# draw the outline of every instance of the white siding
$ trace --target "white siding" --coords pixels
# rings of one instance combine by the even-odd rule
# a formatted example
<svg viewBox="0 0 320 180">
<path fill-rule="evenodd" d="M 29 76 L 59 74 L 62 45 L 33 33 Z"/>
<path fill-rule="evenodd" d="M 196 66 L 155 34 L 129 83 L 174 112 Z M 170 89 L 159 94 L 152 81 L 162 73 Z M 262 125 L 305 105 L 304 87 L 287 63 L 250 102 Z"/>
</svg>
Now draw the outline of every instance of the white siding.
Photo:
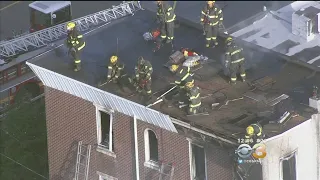
<svg viewBox="0 0 320 180">
<path fill-rule="evenodd" d="M 171 118 L 167 115 L 152 109 L 146 107 L 139 104 L 126 99 L 115 95 L 92 86 L 86 84 L 65 76 L 38 66 L 29 62 L 25 64 L 27 64 L 38 77 L 44 85 L 73 95 L 89 101 L 93 103 L 119 112 L 132 117 L 136 117 L 141 120 L 159 127 L 173 132 L 177 132 L 177 131 L 171 120 Z"/>
<path fill-rule="evenodd" d="M 279 135 L 266 140 L 265 142 L 267 150 L 267 154 L 266 158 L 262 160 L 263 174 L 263 180 L 282 180 L 281 174 L 282 168 L 280 162 L 280 158 L 284 157 L 289 154 L 296 150 L 296 160 L 297 180 L 320 180 L 319 170 L 320 166 L 320 147 L 319 135 L 320 121 L 320 114 L 316 114 L 318 115 L 313 115 L 312 119 L 309 120 Z"/>
</svg>

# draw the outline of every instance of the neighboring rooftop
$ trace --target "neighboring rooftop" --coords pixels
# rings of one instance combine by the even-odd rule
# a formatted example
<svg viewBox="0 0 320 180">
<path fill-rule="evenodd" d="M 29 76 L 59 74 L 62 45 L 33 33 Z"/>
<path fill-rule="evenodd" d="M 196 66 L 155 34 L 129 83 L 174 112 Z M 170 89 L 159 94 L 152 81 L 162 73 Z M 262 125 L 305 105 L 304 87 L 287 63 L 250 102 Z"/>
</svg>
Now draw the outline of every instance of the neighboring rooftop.
<svg viewBox="0 0 320 180">
<path fill-rule="evenodd" d="M 272 136 L 281 133 L 310 118 L 316 112 L 308 106 L 308 99 L 312 91 L 312 85 L 320 85 L 320 77 L 317 73 L 311 77 L 312 71 L 294 64 L 287 63 L 274 53 L 270 53 L 262 49 L 258 51 L 245 47 L 247 71 L 248 83 L 239 82 L 234 86 L 228 85 L 228 79 L 221 73 L 222 68 L 218 59 L 222 53 L 221 49 L 205 49 L 203 36 L 201 31 L 182 24 L 175 31 L 175 48 L 184 47 L 193 48 L 199 52 L 218 62 L 209 64 L 197 71 L 195 77 L 196 83 L 201 89 L 201 95 L 214 94 L 210 97 L 203 99 L 203 105 L 209 109 L 212 103 L 218 102 L 225 103 L 226 97 L 230 100 L 244 96 L 243 100 L 231 102 L 219 109 L 210 110 L 210 116 L 201 116 L 187 117 L 183 111 L 173 106 L 169 108 L 165 106 L 156 105 L 151 107 L 172 117 L 192 124 L 197 127 L 235 141 L 240 134 L 245 131 L 245 127 L 251 123 L 259 121 L 265 124 L 272 120 L 279 119 L 281 115 L 276 113 L 275 106 L 270 105 L 273 99 L 283 94 L 288 94 L 293 101 L 295 110 L 301 116 L 293 117 L 279 125 L 266 125 L 266 134 Z M 138 58 L 142 56 L 151 62 L 154 68 L 152 88 L 154 92 L 167 90 L 173 78 L 170 72 L 164 66 L 172 52 L 168 45 L 156 53 L 152 53 L 153 43 L 143 41 L 142 34 L 155 26 L 152 12 L 146 11 L 140 11 L 133 16 L 124 18 L 110 24 L 105 27 L 93 32 L 85 37 L 86 46 L 82 53 L 82 70 L 74 73 L 71 58 L 66 55 L 67 50 L 64 46 L 28 61 L 33 64 L 96 87 L 98 82 L 106 80 L 107 69 L 103 66 L 108 65 L 110 56 L 118 51 L 119 58 L 125 63 L 127 72 L 131 75 Z M 109 84 L 98 88 L 118 95 L 141 104 L 137 96 L 128 97 L 129 93 L 120 92 L 114 85 Z M 159 93 L 154 96 L 153 101 L 161 94 Z M 255 88 L 247 84 L 255 84 Z M 246 98 L 244 94 L 254 99 Z M 172 103 L 169 97 L 167 103 Z M 274 113 L 267 113 L 269 111 Z"/>
<path fill-rule="evenodd" d="M 270 11 L 268 10 L 264 13 L 260 13 L 259 17 L 252 18 L 239 23 L 240 27 L 232 29 L 232 36 L 237 37 L 241 39 L 275 51 L 298 59 L 306 63 L 311 64 L 316 67 L 320 67 L 320 52 L 319 54 L 320 46 L 320 35 L 319 37 L 320 24 L 318 24 L 318 19 L 320 11 L 320 6 L 319 2 L 313 1 L 296 1 L 276 11 Z M 247 26 L 241 26 L 241 24 L 247 24 Z"/>
</svg>

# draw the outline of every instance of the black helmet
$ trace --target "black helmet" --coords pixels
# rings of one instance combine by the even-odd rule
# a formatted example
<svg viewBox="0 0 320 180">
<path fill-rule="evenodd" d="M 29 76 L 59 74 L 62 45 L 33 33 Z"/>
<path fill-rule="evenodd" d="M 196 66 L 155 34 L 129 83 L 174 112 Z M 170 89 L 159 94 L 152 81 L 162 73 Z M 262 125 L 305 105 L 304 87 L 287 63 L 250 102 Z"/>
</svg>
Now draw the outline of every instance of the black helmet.
<svg viewBox="0 0 320 180">
<path fill-rule="evenodd" d="M 145 61 L 143 57 L 141 55 L 138 59 L 138 63 L 140 64 L 144 64 Z"/>
</svg>

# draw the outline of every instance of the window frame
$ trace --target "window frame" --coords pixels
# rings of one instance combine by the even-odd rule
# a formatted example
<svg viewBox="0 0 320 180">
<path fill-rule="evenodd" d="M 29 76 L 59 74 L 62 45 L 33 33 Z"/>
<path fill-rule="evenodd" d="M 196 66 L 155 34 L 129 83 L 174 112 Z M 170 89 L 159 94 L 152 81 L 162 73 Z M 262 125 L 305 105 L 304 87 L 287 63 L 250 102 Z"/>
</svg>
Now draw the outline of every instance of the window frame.
<svg viewBox="0 0 320 180">
<path fill-rule="evenodd" d="M 296 180 L 298 176 L 297 167 L 297 158 L 298 152 L 299 151 L 295 150 L 291 152 L 286 154 L 280 158 L 280 180 L 283 180 L 283 161 L 288 160 L 289 160 L 294 157 L 295 159 L 295 172 Z"/>
<path fill-rule="evenodd" d="M 190 168 L 189 166 L 190 172 L 190 180 L 194 180 L 194 177 L 193 177 L 195 173 L 195 170 L 193 166 L 194 164 L 194 160 L 193 147 L 191 146 L 199 146 L 197 147 L 203 148 L 204 152 L 204 159 L 205 163 L 204 161 L 205 171 L 205 179 L 208 180 L 207 167 L 207 155 L 205 149 L 205 147 L 204 146 L 199 144 L 195 142 L 191 139 L 187 138 L 187 139 L 189 143 L 189 164 Z"/>
<path fill-rule="evenodd" d="M 149 131 L 153 132 L 154 133 L 157 140 L 158 150 L 157 149 L 158 156 L 159 158 L 159 144 L 158 137 L 154 130 L 150 129 L 151 128 L 146 128 L 144 131 L 144 141 L 145 155 L 145 159 L 144 166 L 148 167 L 152 169 L 159 170 L 160 166 L 159 165 L 159 160 L 157 161 L 151 160 L 150 157 L 151 153 L 150 155 L 150 146 L 149 135 Z"/>
<path fill-rule="evenodd" d="M 97 170 L 98 177 L 99 175 L 99 180 L 118 180 L 118 178 L 113 177 L 104 173 L 102 173 L 98 171 Z"/>
<path fill-rule="evenodd" d="M 97 134 L 97 151 L 106 154 L 110 156 L 115 157 L 114 149 L 113 144 L 113 117 L 114 111 L 102 107 L 96 106 L 96 116 Z M 109 114 L 110 118 L 110 122 L 109 139 L 109 146 L 108 148 L 105 146 L 101 144 L 102 140 L 102 136 L 101 121 L 101 116 L 100 111 L 105 113 Z"/>
</svg>

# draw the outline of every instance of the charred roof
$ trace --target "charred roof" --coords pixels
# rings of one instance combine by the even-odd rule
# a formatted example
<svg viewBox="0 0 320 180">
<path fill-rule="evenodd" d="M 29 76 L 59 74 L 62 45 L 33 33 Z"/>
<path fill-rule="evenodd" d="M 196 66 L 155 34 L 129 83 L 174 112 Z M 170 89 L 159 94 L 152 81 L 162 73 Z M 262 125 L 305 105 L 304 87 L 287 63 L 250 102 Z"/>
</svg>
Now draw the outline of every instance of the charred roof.
<svg viewBox="0 0 320 180">
<path fill-rule="evenodd" d="M 201 31 L 181 24 L 179 28 L 175 28 L 175 48 L 179 49 L 182 47 L 193 48 L 200 54 L 207 56 L 215 62 L 206 65 L 194 74 L 196 85 L 200 87 L 203 100 L 203 106 L 209 109 L 211 115 L 187 117 L 185 112 L 174 106 L 168 107 L 160 104 L 150 107 L 172 117 L 192 124 L 197 127 L 229 139 L 235 140 L 245 132 L 245 127 L 251 123 L 259 122 L 263 124 L 267 135 L 271 136 L 281 133 L 310 118 L 314 111 L 306 105 L 312 91 L 312 87 L 315 83 L 320 84 L 320 77 L 317 73 L 311 76 L 312 72 L 308 69 L 295 64 L 288 63 L 277 54 L 260 49 L 253 49 L 244 45 L 243 48 L 245 52 L 248 83 L 239 82 L 233 86 L 228 83 L 228 79 L 223 74 L 221 64 L 219 60 L 223 52 L 221 48 L 207 50 L 204 46 L 204 39 Z M 152 87 L 154 93 L 160 91 L 154 95 L 153 100 L 170 87 L 173 76 L 164 65 L 172 53 L 170 45 L 166 45 L 156 53 L 152 53 L 153 43 L 144 41 L 141 34 L 156 27 L 150 11 L 140 11 L 133 17 L 126 17 L 94 32 L 85 37 L 86 45 L 82 53 L 82 70 L 74 73 L 71 58 L 66 55 L 66 47 L 60 47 L 55 50 L 31 60 L 31 62 L 37 65 L 77 80 L 136 102 L 142 103 L 137 96 L 128 97 L 130 93 L 123 93 L 111 83 L 99 88 L 97 84 L 102 81 L 106 81 L 107 67 L 110 56 L 116 53 L 124 64 L 126 71 L 129 75 L 133 74 L 134 67 L 140 55 L 151 62 L 154 69 Z M 274 122 L 282 115 L 278 105 L 273 105 L 278 101 L 274 99 L 283 94 L 288 95 L 294 110 L 300 116 L 292 117 L 280 124 Z M 226 104 L 227 100 L 235 99 L 240 97 L 244 99 L 237 101 L 231 101 L 226 105 L 212 109 L 211 105 L 215 103 Z M 172 100 L 168 97 L 166 104 L 171 104 Z M 209 93 L 209 97 L 205 98 Z"/>
</svg>

